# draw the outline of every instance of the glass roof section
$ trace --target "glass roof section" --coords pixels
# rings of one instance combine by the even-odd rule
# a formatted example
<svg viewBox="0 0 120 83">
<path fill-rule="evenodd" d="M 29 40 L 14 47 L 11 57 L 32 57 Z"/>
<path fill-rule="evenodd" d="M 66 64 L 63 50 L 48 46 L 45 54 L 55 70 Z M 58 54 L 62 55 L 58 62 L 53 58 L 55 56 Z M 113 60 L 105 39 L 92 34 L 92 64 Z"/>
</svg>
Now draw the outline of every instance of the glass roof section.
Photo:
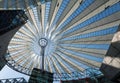
<svg viewBox="0 0 120 83">
<path fill-rule="evenodd" d="M 99 68 L 108 49 L 112 39 L 113 35 L 117 32 L 119 24 L 120 24 L 120 18 L 117 18 L 116 15 L 120 15 L 120 4 L 119 0 L 102 0 L 104 1 L 96 0 L 52 0 L 51 2 L 47 2 L 43 4 L 41 4 L 39 0 L 35 0 L 37 1 L 35 2 L 32 0 L 25 1 L 17 0 L 17 3 L 11 2 L 14 6 L 10 6 L 5 3 L 11 4 L 10 3 L 10 0 L 4 0 L 4 5 L 0 8 L 7 9 L 24 9 L 29 19 L 26 24 L 19 29 L 11 40 L 8 47 L 9 55 L 6 55 L 6 59 L 8 62 L 7 64 L 13 69 L 25 74 L 30 75 L 33 68 L 36 68 L 41 69 L 42 65 L 42 56 L 40 53 L 41 49 L 38 43 L 39 39 L 42 38 L 46 38 L 48 41 L 48 45 L 46 46 L 45 53 L 45 62 L 44 64 L 45 70 L 54 73 L 56 79 L 61 79 L 65 80 L 67 79 L 71 79 L 77 74 L 77 78 L 81 77 L 85 77 L 84 73 L 85 73 L 87 69 L 92 69 L 97 73 L 99 73 Z"/>
</svg>

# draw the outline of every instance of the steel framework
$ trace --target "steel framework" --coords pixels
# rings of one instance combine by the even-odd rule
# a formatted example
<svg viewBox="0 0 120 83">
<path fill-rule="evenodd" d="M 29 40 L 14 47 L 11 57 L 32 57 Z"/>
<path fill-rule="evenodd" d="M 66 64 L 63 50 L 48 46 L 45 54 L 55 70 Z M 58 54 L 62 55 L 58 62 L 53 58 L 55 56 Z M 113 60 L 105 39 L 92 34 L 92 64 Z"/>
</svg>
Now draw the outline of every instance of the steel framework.
<svg viewBox="0 0 120 83">
<path fill-rule="evenodd" d="M 27 81 L 22 77 L 18 78 L 12 78 L 4 79 L 0 79 L 0 83 L 27 83 Z"/>
<path fill-rule="evenodd" d="M 69 80 L 78 79 L 85 78 L 89 77 L 94 78 L 98 76 L 102 76 L 103 75 L 100 71 L 99 68 L 89 68 L 87 69 L 86 69 L 82 72 L 75 71 L 70 73 L 54 73 L 54 79 L 55 81 L 64 80 Z M 5 55 L 7 55 L 6 60 L 8 61 L 7 65 L 17 71 L 25 74 L 29 76 L 30 76 L 32 71 L 30 69 L 26 68 L 23 67 L 18 64 L 13 60 L 11 56 L 8 57 L 9 53 L 7 54 Z"/>
</svg>

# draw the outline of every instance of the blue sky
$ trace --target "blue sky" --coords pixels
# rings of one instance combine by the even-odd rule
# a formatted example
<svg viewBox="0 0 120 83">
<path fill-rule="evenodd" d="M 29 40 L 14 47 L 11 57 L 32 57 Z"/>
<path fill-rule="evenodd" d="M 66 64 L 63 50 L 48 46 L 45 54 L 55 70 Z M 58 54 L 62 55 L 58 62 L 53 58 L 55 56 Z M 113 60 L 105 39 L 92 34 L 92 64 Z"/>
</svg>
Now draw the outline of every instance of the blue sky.
<svg viewBox="0 0 120 83">
<path fill-rule="evenodd" d="M 27 81 L 29 78 L 29 76 L 25 75 L 15 71 L 14 70 L 10 68 L 6 65 L 7 66 L 3 66 L 5 67 L 0 71 L 0 79 L 15 78 L 24 77 Z"/>
<path fill-rule="evenodd" d="M 23 74 L 13 70 L 14 69 L 9 68 L 6 64 L 4 67 L 0 72 L 0 79 L 2 79 L 15 78 L 24 77 L 26 80 L 27 82 L 29 80 L 29 76 Z M 52 82 L 55 83 L 61 83 L 57 81 L 58 82 Z"/>
</svg>

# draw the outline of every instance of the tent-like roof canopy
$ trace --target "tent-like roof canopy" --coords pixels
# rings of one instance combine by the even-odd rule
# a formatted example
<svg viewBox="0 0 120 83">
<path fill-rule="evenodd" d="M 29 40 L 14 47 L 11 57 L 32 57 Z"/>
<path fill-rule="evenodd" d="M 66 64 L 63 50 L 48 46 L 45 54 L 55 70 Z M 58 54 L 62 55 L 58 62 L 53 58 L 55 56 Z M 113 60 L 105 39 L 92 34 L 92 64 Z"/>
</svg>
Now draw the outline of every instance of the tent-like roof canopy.
<svg viewBox="0 0 120 83">
<path fill-rule="evenodd" d="M 64 77 L 64 74 L 69 77 L 69 75 L 74 76 L 75 72 L 79 72 L 81 76 L 84 71 L 90 68 L 92 68 L 99 69 L 99 68 L 108 49 L 114 34 L 117 30 L 120 23 L 120 4 L 119 0 L 65 0 L 49 0 L 43 4 L 41 4 L 40 0 L 2 0 L 0 3 L 0 9 L 7 9 L 11 10 L 12 9 L 16 10 L 17 9 L 24 9 L 29 19 L 26 24 L 19 29 L 11 40 L 9 44 L 8 48 L 10 55 L 6 56 L 6 58 L 8 61 L 8 65 L 12 65 L 13 63 L 12 68 L 20 72 L 30 75 L 33 68 L 36 68 L 41 69 L 42 58 L 40 53 L 41 49 L 38 43 L 39 39 L 41 38 L 45 38 L 48 40 L 48 44 L 46 48 L 45 49 L 45 60 L 44 67 L 45 65 L 45 70 L 59 75 Z"/>
</svg>

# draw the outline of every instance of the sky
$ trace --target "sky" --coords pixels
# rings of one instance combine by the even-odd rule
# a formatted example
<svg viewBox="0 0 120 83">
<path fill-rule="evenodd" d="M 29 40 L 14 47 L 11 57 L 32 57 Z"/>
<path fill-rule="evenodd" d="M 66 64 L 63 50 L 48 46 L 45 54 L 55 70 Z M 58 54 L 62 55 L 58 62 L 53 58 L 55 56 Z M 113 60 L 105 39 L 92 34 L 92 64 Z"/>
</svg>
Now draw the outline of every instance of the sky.
<svg viewBox="0 0 120 83">
<path fill-rule="evenodd" d="M 0 72 L 0 79 L 15 78 L 23 77 L 28 81 L 29 80 L 29 76 L 25 75 L 13 70 L 14 69 L 9 68 L 6 64 L 4 67 Z"/>
<path fill-rule="evenodd" d="M 29 80 L 29 76 L 22 74 L 12 69 L 6 65 L 4 67 L 0 72 L 0 79 L 4 79 L 13 78 L 17 78 L 22 77 L 26 79 L 27 82 Z M 61 83 L 57 81 L 58 82 L 56 82 L 56 81 L 52 83 Z"/>
</svg>

